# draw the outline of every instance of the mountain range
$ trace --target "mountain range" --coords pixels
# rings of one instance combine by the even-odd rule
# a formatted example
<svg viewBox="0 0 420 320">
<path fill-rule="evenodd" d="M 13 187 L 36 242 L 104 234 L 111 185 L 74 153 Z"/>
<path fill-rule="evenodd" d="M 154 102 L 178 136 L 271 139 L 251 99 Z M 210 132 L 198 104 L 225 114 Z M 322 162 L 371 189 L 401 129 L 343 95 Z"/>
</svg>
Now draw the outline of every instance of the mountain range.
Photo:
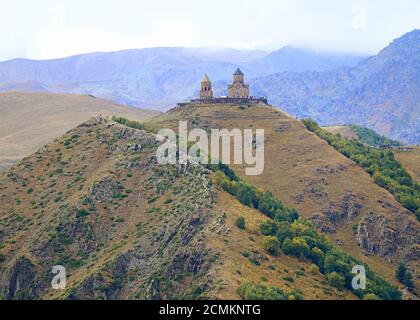
<svg viewBox="0 0 420 320">
<path fill-rule="evenodd" d="M 208 73 L 213 81 L 228 80 L 239 65 L 250 78 L 268 75 L 275 72 L 286 71 L 328 70 L 339 66 L 356 64 L 363 57 L 355 55 L 338 55 L 314 52 L 310 50 L 285 47 L 276 52 L 254 51 L 244 51 L 221 48 L 154 48 L 104 53 L 99 52 L 60 59 L 40 61 L 17 59 L 0 63 L 0 91 L 8 91 L 12 90 L 63 93 L 90 94 L 120 103 L 141 107 L 167 110 L 177 102 L 183 101 L 197 93 L 203 74 Z"/>
<path fill-rule="evenodd" d="M 347 124 L 357 124 L 372 128 L 384 135 L 407 143 L 420 144 L 420 30 L 415 30 L 394 41 L 377 55 L 363 60 L 354 67 L 345 67 L 321 72 L 309 71 L 300 73 L 294 72 L 284 72 L 254 79 L 253 86 L 255 93 L 269 96 L 271 103 L 298 117 L 311 117 L 324 125 Z"/>
<path fill-rule="evenodd" d="M 226 95 L 226 88 L 232 73 L 238 66 L 242 68 L 251 87 L 251 95 L 268 96 L 270 103 L 297 117 L 312 117 L 322 125 L 337 125 L 354 124 L 366 126 L 392 138 L 408 144 L 418 144 L 420 140 L 420 108 L 418 103 L 420 92 L 420 30 L 415 30 L 394 41 L 377 55 L 369 57 L 349 54 L 320 53 L 309 49 L 286 47 L 274 52 L 237 50 L 221 48 L 154 48 L 104 53 L 100 52 L 52 60 L 40 61 L 17 59 L 0 63 L 0 91 L 25 91 L 88 94 L 107 99 L 123 104 L 146 108 L 167 110 L 177 103 L 198 95 L 199 83 L 205 72 L 213 79 L 215 95 Z"/>
</svg>

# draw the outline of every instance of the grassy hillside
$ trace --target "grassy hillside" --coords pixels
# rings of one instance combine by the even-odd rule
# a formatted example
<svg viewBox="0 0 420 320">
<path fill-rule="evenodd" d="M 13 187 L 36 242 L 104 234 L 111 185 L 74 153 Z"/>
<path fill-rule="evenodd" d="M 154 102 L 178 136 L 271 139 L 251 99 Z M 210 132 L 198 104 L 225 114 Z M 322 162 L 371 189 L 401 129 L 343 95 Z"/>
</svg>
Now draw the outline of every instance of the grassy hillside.
<svg viewBox="0 0 420 320">
<path fill-rule="evenodd" d="M 356 299 L 357 295 L 348 290 L 351 265 L 362 263 L 375 273 L 369 273 L 369 292 L 384 298 L 398 297 L 398 293 L 378 276 L 401 288 L 394 275 L 398 262 L 403 261 L 413 273 L 418 287 L 416 249 L 418 223 L 387 191 L 376 185 L 364 171 L 305 128 L 302 124 L 270 106 L 259 104 L 244 108 L 236 105 L 207 105 L 176 108 L 143 124 L 118 120 L 127 125 L 120 124 L 103 117 L 97 117 L 76 127 L 18 163 L 0 176 L 0 296 L 9 299 L 196 299 L 200 298 L 223 299 L 255 298 L 302 299 Z M 216 168 L 198 165 L 178 166 L 157 165 L 155 154 L 158 145 L 155 135 L 136 128 L 146 127 L 150 132 L 162 127 L 177 128 L 179 120 L 188 120 L 191 127 L 214 128 L 265 128 L 266 168 L 263 175 L 251 177 L 245 175 L 243 166 L 232 166 L 235 174 L 228 174 L 230 181 Z M 58 264 L 66 266 L 68 274 L 66 291 L 50 290 L 51 267 Z M 414 297 L 403 290 L 405 297 Z"/>
<path fill-rule="evenodd" d="M 351 140 L 354 139 L 358 139 L 358 137 L 357 133 L 348 126 L 324 126 L 322 128 L 331 133 L 335 135 L 338 134 L 340 134 L 343 138 Z"/>
<path fill-rule="evenodd" d="M 157 112 L 118 105 L 112 102 L 87 96 L 34 93 L 9 92 L 0 94 L 0 171 L 29 154 L 35 151 L 40 147 L 66 132 L 81 123 L 96 115 L 115 115 L 126 116 L 136 120 L 145 120 L 157 114 Z"/>
<path fill-rule="evenodd" d="M 394 150 L 395 155 L 397 160 L 400 161 L 413 178 L 415 180 L 419 183 L 420 183 L 420 148 L 418 147 L 413 147 L 406 150 Z"/>
<path fill-rule="evenodd" d="M 266 251 L 259 225 L 270 219 L 257 210 L 244 205 L 212 182 L 214 173 L 199 165 L 179 166 L 161 166 L 156 163 L 156 137 L 152 134 L 115 123 L 102 117 L 98 117 L 82 124 L 35 153 L 27 157 L 0 176 L 0 220 L 2 228 L 0 235 L 0 295 L 8 299 L 179 299 L 188 298 L 239 299 L 240 287 L 258 286 L 275 287 L 284 292 L 284 298 L 325 299 L 356 299 L 348 290 L 335 289 L 321 273 L 311 270 L 311 262 L 281 253 L 274 257 Z M 64 292 L 50 290 L 51 268 L 58 263 L 67 267 L 67 288 Z M 236 221 L 240 217 L 245 218 L 246 228 L 238 228 Z"/>
<path fill-rule="evenodd" d="M 384 136 L 377 133 L 373 130 L 368 128 L 356 125 L 351 125 L 347 126 L 333 126 L 321 127 L 331 133 L 335 135 L 340 134 L 342 138 L 349 139 L 349 140 L 356 139 L 365 144 L 370 146 L 379 147 L 398 147 L 402 145 L 402 143 L 398 141 L 390 139 Z"/>
<path fill-rule="evenodd" d="M 415 214 L 420 221 L 420 185 L 416 183 L 400 162 L 395 159 L 395 155 L 391 150 L 374 148 L 355 140 L 348 140 L 343 138 L 339 135 L 335 135 L 319 127 L 317 123 L 310 119 L 305 119 L 301 122 L 310 130 L 326 141 L 338 151 L 345 156 L 359 164 L 365 171 L 371 175 L 375 183 L 391 192 L 400 203 L 406 208 Z"/>
<path fill-rule="evenodd" d="M 212 128 L 265 128 L 265 172 L 260 176 L 245 176 L 244 166 L 231 166 L 239 176 L 255 186 L 270 191 L 289 207 L 296 208 L 303 218 L 310 220 L 335 244 L 358 259 L 371 265 L 373 269 L 390 281 L 395 281 L 394 274 L 399 261 L 405 261 L 410 265 L 412 271 L 418 270 L 418 261 L 416 255 L 419 225 L 412 213 L 401 206 L 388 191 L 376 185 L 370 176 L 359 166 L 336 151 L 324 141 L 309 131 L 298 121 L 288 117 L 276 108 L 259 104 L 244 109 L 234 105 L 205 105 L 176 108 L 151 120 L 149 124 L 157 128 L 167 127 L 177 130 L 178 120 L 188 120 L 191 127 Z"/>
</svg>

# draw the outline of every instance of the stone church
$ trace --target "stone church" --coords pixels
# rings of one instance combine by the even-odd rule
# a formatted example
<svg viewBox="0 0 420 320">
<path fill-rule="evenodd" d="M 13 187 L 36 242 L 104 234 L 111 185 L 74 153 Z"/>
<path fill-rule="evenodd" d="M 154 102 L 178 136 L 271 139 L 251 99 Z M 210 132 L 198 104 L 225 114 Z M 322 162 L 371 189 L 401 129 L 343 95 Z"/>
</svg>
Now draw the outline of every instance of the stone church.
<svg viewBox="0 0 420 320">
<path fill-rule="evenodd" d="M 207 74 L 206 73 L 201 83 L 200 98 L 204 100 L 211 99 L 213 99 L 212 83 Z"/>
<path fill-rule="evenodd" d="M 249 85 L 244 83 L 244 75 L 242 71 L 238 68 L 233 75 L 233 83 L 228 86 L 228 98 L 241 99 L 246 99 L 250 97 Z M 200 99 L 205 100 L 213 99 L 212 83 L 207 74 L 206 74 L 201 82 Z"/>
<path fill-rule="evenodd" d="M 242 71 L 238 68 L 234 74 L 233 75 L 233 84 L 229 85 L 228 88 L 228 98 L 249 98 L 250 93 L 249 89 L 249 85 L 245 84 L 244 83 L 244 75 Z"/>
<path fill-rule="evenodd" d="M 250 90 L 249 85 L 244 83 L 244 73 L 238 68 L 233 75 L 233 83 L 228 86 L 228 96 L 222 97 L 214 97 L 212 86 L 212 83 L 207 74 L 205 74 L 201 82 L 200 95 L 200 99 L 191 99 L 190 102 L 183 102 L 176 104 L 180 107 L 197 104 L 240 104 L 238 105 L 248 104 L 252 103 L 257 104 L 261 102 L 267 104 L 268 104 L 267 98 L 265 97 L 258 98 L 250 95 Z"/>
</svg>

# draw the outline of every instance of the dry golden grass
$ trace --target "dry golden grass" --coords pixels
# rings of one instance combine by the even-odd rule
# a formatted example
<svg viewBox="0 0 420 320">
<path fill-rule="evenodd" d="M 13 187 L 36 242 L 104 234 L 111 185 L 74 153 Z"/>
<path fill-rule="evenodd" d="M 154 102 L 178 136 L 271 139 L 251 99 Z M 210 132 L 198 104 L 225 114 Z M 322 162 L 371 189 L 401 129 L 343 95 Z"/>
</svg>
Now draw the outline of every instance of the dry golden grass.
<svg viewBox="0 0 420 320">
<path fill-rule="evenodd" d="M 396 219 L 394 209 L 399 213 L 405 211 L 388 192 L 374 184 L 370 176 L 354 163 L 337 152 L 325 142 L 306 130 L 302 124 L 274 108 L 263 105 L 255 106 L 242 110 L 234 105 L 210 105 L 175 109 L 150 121 L 151 126 L 177 129 L 179 120 L 194 120 L 198 127 L 213 128 L 265 128 L 265 165 L 264 175 L 253 177 L 245 176 L 243 166 L 233 166 L 234 170 L 243 178 L 258 187 L 272 192 L 288 206 L 296 208 L 305 219 L 320 213 L 333 203 L 341 203 L 345 194 L 352 193 L 363 195 L 362 210 L 356 219 L 339 224 L 335 234 L 328 234 L 329 239 L 347 252 L 368 264 L 380 275 L 395 283 L 394 274 L 397 261 L 389 261 L 374 255 L 365 255 L 358 246 L 351 226 L 371 211 L 384 213 L 393 227 Z M 323 276 L 309 274 L 309 263 L 281 254 L 277 257 L 271 257 L 263 249 L 263 239 L 258 230 L 259 224 L 267 218 L 258 211 L 244 206 L 223 191 L 218 190 L 216 205 L 203 232 L 207 249 L 220 256 L 213 265 L 210 273 L 216 281 L 211 292 L 213 298 L 226 299 L 238 299 L 237 289 L 240 283 L 249 281 L 279 287 L 287 292 L 296 289 L 302 290 L 305 299 L 355 299 L 351 293 L 336 291 L 327 284 Z M 88 157 L 79 161 L 80 150 L 62 148 L 63 138 L 50 144 L 50 152 L 60 149 L 63 154 L 63 161 L 68 162 L 66 172 L 76 172 L 84 163 L 90 168 L 83 174 L 86 180 L 81 190 L 66 190 L 66 184 L 70 178 L 66 176 L 57 181 L 56 191 L 63 192 L 67 203 L 76 205 L 91 186 L 106 175 L 116 170 L 114 166 L 118 159 L 109 156 L 104 145 L 90 149 L 90 143 L 97 143 L 94 134 L 81 137 L 81 144 L 86 150 Z M 118 211 L 126 220 L 113 234 L 113 245 L 119 247 L 116 251 L 101 249 L 97 258 L 89 260 L 89 264 L 73 272 L 69 280 L 70 287 L 77 286 L 116 257 L 136 245 L 134 235 L 136 222 L 143 221 L 155 222 L 147 214 L 144 199 L 135 197 L 127 200 Z M 17 210 L 30 220 L 34 219 L 33 212 L 30 207 L 31 197 L 27 192 L 27 187 L 18 189 L 13 185 L 9 185 L 3 204 L 4 213 Z M 34 178 L 44 176 L 49 164 L 55 160 L 44 155 L 31 172 L 23 172 L 31 182 L 35 193 L 41 193 L 46 187 Z M 27 230 L 23 230 L 10 239 L 2 251 L 16 254 L 25 253 L 32 240 Z M 130 189 L 136 190 L 141 187 L 135 181 L 145 181 L 146 177 L 139 172 L 130 178 L 126 178 L 126 172 L 121 170 L 119 177 Z M 47 225 L 53 217 L 52 213 L 59 205 L 51 203 L 48 208 L 49 214 L 39 215 L 36 219 L 40 226 Z M 225 233 L 216 233 L 212 226 L 223 213 L 226 213 L 224 228 Z M 262 264 L 258 267 L 243 255 L 244 250 L 261 257 Z M 247 224 L 246 230 L 239 230 L 234 223 L 239 216 L 245 217 Z M 61 298 L 60 294 L 51 291 L 45 298 Z M 284 277 L 294 277 L 294 283 L 286 281 Z M 15 197 L 22 201 L 21 206 L 14 203 Z M 165 197 L 154 204 L 161 207 Z M 305 276 L 297 276 L 295 272 L 302 272 L 303 267 Z M 379 200 L 386 202 L 390 207 L 380 205 Z M 132 119 L 139 119 L 125 114 L 120 114 Z M 124 297 L 130 297 L 130 292 L 125 292 Z M 33 154 L 32 163 L 38 161 Z M 25 159 L 19 166 L 24 167 Z M 99 207 L 99 212 L 107 211 Z"/>
<path fill-rule="evenodd" d="M 260 224 L 269 219 L 260 212 L 245 206 L 240 203 L 233 197 L 222 190 L 218 195 L 216 211 L 227 213 L 225 224 L 229 232 L 226 236 L 215 235 L 211 232 L 206 232 L 207 243 L 209 247 L 221 253 L 220 263 L 213 268 L 216 278 L 222 280 L 216 286 L 214 295 L 215 299 L 238 299 L 237 289 L 241 283 L 248 282 L 279 287 L 287 293 L 297 289 L 301 290 L 305 300 L 324 300 L 357 299 L 352 293 L 346 290 L 342 292 L 335 289 L 327 283 L 324 276 L 320 273 L 313 275 L 308 270 L 311 263 L 279 253 L 275 258 L 264 251 L 263 238 L 259 228 Z M 248 252 L 252 255 L 256 254 L 262 256 L 261 265 L 257 266 L 244 256 L 243 252 Z M 246 221 L 246 230 L 241 230 L 235 224 L 235 220 L 240 217 L 244 217 Z M 284 280 L 288 277 L 294 278 L 293 282 Z M 297 272 L 304 272 L 304 275 L 298 276 Z"/>
<path fill-rule="evenodd" d="M 88 96 L 79 95 L 32 93 L 9 92 L 0 94 L 0 171 L 46 144 L 55 138 L 65 133 L 79 124 L 97 115 L 115 115 L 127 117 L 134 120 L 142 121 L 158 114 L 157 112 L 119 105 L 113 102 Z"/>
<path fill-rule="evenodd" d="M 355 234 L 352 230 L 352 225 L 357 223 L 370 212 L 382 213 L 386 216 L 391 227 L 395 226 L 396 220 L 402 214 L 407 215 L 409 220 L 414 224 L 419 226 L 413 214 L 409 214 L 395 199 L 389 192 L 375 184 L 370 176 L 365 171 L 352 161 L 340 154 L 332 147 L 309 131 L 298 121 L 287 116 L 276 108 L 260 104 L 243 110 L 236 105 L 200 105 L 176 108 L 167 113 L 152 119 L 151 124 L 156 127 L 178 128 L 178 120 L 188 120 L 195 119 L 196 126 L 206 128 L 260 128 L 265 129 L 265 169 L 263 174 L 259 176 L 245 176 L 245 166 L 232 166 L 238 175 L 257 187 L 270 191 L 286 205 L 297 209 L 304 218 L 310 218 L 316 214 L 320 214 L 331 206 L 342 203 L 344 195 L 354 194 L 360 197 L 362 208 L 360 214 L 353 220 L 347 220 L 337 226 L 335 233 L 327 235 L 333 243 L 355 257 L 368 264 L 377 272 L 388 280 L 396 284 L 395 275 L 395 269 L 398 261 L 365 254 L 358 245 Z"/>
<path fill-rule="evenodd" d="M 401 162 L 406 170 L 407 170 L 412 177 L 414 179 L 418 182 L 420 182 L 420 147 L 414 147 L 410 150 L 397 150 L 394 152 L 396 156 L 397 160 Z"/>
<path fill-rule="evenodd" d="M 155 227 L 162 223 L 165 228 L 169 224 L 175 225 L 179 223 L 176 216 L 171 217 L 165 214 L 171 204 L 165 204 L 168 198 L 182 197 L 168 192 L 152 203 L 148 203 L 149 194 L 155 195 L 155 189 L 148 190 L 143 187 L 151 172 L 144 169 L 129 170 L 125 167 L 115 166 L 126 157 L 110 153 L 106 144 L 97 142 L 97 134 L 111 130 L 104 127 L 81 134 L 77 129 L 47 145 L 42 152 L 28 156 L 8 171 L 17 173 L 27 181 L 24 187 L 9 180 L 6 173 L 0 175 L 0 218 L 4 219 L 16 211 L 27 223 L 26 228 L 16 228 L 16 232 L 7 237 L 0 252 L 10 258 L 8 263 L 13 263 L 13 259 L 24 256 L 31 260 L 34 265 L 39 265 L 38 257 L 33 254 L 34 243 L 44 243 L 48 241 L 49 233 L 54 230 L 57 212 L 61 212 L 63 203 L 51 201 L 57 194 L 61 194 L 66 207 L 79 207 L 81 202 L 95 183 L 110 175 L 114 176 L 133 192 L 126 200 L 120 202 L 118 209 L 111 209 L 109 203 L 96 204 L 97 212 L 86 217 L 85 221 L 91 224 L 97 236 L 108 234 L 110 241 L 88 257 L 85 264 L 73 270 L 67 279 L 67 291 L 47 290 L 41 299 L 63 299 L 92 276 L 99 273 L 112 284 L 113 276 L 107 273 L 107 266 L 119 257 L 140 245 L 143 251 L 149 242 L 136 236 L 137 224 L 147 225 L 145 232 L 152 235 Z M 205 244 L 204 250 L 219 257 L 211 266 L 208 274 L 214 281 L 208 292 L 211 299 L 240 299 L 237 290 L 241 283 L 250 282 L 278 287 L 289 293 L 297 288 L 302 291 L 304 299 L 352 299 L 356 298 L 348 291 L 340 292 L 329 285 L 322 274 L 311 274 L 308 269 L 311 263 L 281 254 L 276 257 L 268 256 L 263 247 L 263 237 L 259 229 L 260 224 L 268 218 L 261 213 L 239 203 L 236 199 L 219 188 L 214 194 L 215 202 L 202 229 L 198 234 L 197 239 Z M 48 193 L 48 206 L 44 209 L 32 207 L 32 202 L 45 192 L 54 180 L 54 194 Z M 72 149 L 63 147 L 64 141 L 77 132 L 81 135 Z M 242 254 L 246 251 L 259 256 L 262 264 L 257 266 Z M 246 221 L 246 230 L 241 230 L 234 225 L 237 217 L 244 217 Z M 49 177 L 49 173 L 63 167 L 64 162 L 65 173 L 56 179 Z M 114 228 L 110 216 L 124 217 L 124 222 Z M 77 172 L 82 172 L 84 180 L 69 187 L 69 182 L 74 181 Z M 120 294 L 125 299 L 132 298 L 135 289 L 125 291 Z M 143 159 L 147 159 L 153 153 L 145 151 L 140 154 Z M 162 208 L 161 214 L 147 212 L 152 208 Z M 292 277 L 294 282 L 286 281 L 285 277 Z M 30 193 L 26 192 L 29 188 L 34 190 Z M 186 188 L 181 183 L 178 188 Z M 173 184 L 180 183 L 174 179 Z"/>
<path fill-rule="evenodd" d="M 358 137 L 357 135 L 350 127 L 346 126 L 325 126 L 327 127 L 322 127 L 322 128 L 331 133 L 335 135 L 336 134 L 340 134 L 341 136 L 342 137 L 346 139 L 358 139 Z"/>
</svg>

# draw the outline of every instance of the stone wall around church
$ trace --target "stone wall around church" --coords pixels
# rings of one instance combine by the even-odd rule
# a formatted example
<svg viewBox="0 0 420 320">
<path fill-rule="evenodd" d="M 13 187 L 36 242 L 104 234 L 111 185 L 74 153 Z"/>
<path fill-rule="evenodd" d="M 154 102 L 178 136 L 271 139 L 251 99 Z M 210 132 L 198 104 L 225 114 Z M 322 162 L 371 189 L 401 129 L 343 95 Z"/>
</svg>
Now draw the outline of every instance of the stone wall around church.
<svg viewBox="0 0 420 320">
<path fill-rule="evenodd" d="M 182 103 L 178 103 L 177 106 L 180 107 L 194 105 L 215 104 L 235 104 L 239 105 L 252 104 L 256 104 L 261 103 L 268 104 L 267 98 L 264 97 L 260 98 L 253 97 L 245 98 L 241 98 L 221 97 L 223 98 L 201 99 L 193 99 L 189 101 L 191 102 Z"/>
</svg>

